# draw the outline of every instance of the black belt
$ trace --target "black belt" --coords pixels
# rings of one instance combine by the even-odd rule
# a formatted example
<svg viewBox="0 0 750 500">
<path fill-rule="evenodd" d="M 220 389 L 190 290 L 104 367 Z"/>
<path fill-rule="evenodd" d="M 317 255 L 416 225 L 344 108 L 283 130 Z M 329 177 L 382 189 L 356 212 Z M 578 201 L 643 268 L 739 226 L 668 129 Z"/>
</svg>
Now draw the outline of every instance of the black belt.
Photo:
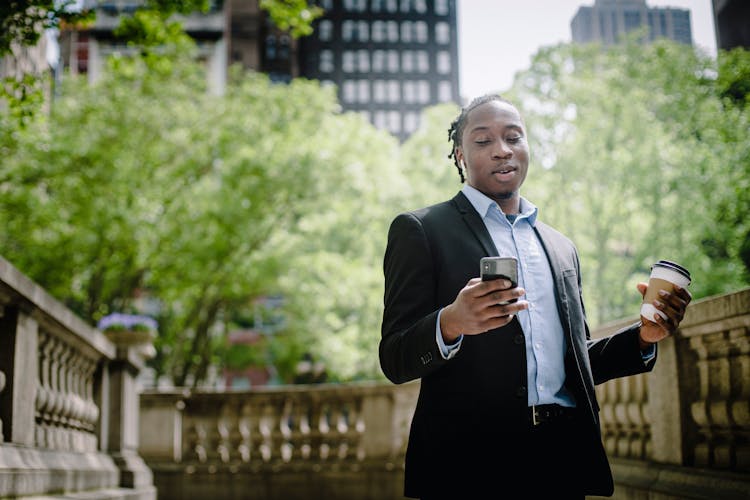
<svg viewBox="0 0 750 500">
<path fill-rule="evenodd" d="M 530 422 L 533 427 L 543 424 L 572 418 L 575 414 L 575 408 L 562 406 L 557 404 L 545 404 L 541 405 L 536 405 L 529 407 L 529 418 Z"/>
</svg>

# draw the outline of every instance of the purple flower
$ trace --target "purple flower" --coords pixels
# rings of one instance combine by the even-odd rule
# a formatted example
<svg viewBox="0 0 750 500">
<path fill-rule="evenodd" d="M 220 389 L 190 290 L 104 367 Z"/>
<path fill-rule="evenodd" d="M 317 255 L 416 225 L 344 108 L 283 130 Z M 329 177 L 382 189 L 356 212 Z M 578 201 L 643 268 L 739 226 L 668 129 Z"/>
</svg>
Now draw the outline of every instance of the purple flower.
<svg viewBox="0 0 750 500">
<path fill-rule="evenodd" d="M 128 330 L 157 330 L 158 326 L 157 321 L 148 316 L 142 315 L 119 313 L 112 313 L 101 318 L 96 327 L 101 330 L 113 329 Z"/>
</svg>

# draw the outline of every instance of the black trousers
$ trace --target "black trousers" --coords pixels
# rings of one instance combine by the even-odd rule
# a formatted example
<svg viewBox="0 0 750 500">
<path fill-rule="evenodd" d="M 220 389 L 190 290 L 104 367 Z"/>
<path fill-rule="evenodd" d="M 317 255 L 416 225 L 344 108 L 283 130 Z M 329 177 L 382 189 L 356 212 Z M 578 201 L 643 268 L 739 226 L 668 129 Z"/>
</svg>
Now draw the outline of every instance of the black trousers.
<svg viewBox="0 0 750 500">
<path fill-rule="evenodd" d="M 437 470 L 435 480 L 439 483 L 436 490 L 420 498 L 423 500 L 585 500 L 581 480 L 587 472 L 586 465 L 575 461 L 578 455 L 576 446 L 580 446 L 581 432 L 580 421 L 575 417 L 561 417 L 534 427 L 529 421 L 529 432 L 525 433 L 524 443 L 516 451 L 513 463 L 482 470 L 482 485 L 478 486 L 476 481 L 465 479 L 477 470 L 473 466 L 469 466 L 471 473 L 465 474 L 460 465 L 462 461 L 459 456 L 453 465 L 450 473 L 445 475 Z M 488 455 L 487 459 L 491 464 L 494 458 Z"/>
</svg>

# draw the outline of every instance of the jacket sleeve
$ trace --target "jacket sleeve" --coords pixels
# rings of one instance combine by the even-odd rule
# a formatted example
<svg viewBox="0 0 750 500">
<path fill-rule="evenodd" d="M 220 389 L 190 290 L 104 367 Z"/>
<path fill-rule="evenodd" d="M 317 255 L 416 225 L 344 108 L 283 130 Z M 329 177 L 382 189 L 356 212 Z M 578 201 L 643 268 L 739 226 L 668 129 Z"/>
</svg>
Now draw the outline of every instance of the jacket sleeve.
<svg viewBox="0 0 750 500">
<path fill-rule="evenodd" d="M 421 222 L 414 214 L 401 214 L 394 219 L 389 230 L 383 266 L 385 282 L 384 297 L 384 307 L 379 355 L 381 368 L 388 379 L 395 383 L 403 383 L 431 373 L 446 362 L 440 354 L 436 339 L 436 324 L 439 308 L 437 304 L 434 262 L 428 239 Z"/>
</svg>

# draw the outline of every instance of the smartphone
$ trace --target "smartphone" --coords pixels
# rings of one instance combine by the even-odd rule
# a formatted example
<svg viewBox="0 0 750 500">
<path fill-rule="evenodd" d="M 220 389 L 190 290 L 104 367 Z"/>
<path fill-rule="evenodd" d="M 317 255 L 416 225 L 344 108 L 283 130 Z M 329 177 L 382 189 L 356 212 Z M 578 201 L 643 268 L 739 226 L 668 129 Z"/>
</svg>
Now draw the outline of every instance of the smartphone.
<svg viewBox="0 0 750 500">
<path fill-rule="evenodd" d="M 518 282 L 517 259 L 514 257 L 483 257 L 480 261 L 480 276 L 483 281 L 498 279 L 503 278 L 510 280 L 512 284 L 511 288 L 516 287 Z"/>
<path fill-rule="evenodd" d="M 517 259 L 513 257 L 484 257 L 480 259 L 480 274 L 482 281 L 486 281 L 503 278 L 508 279 L 511 283 L 511 288 L 517 287 L 518 281 L 518 268 Z M 501 304 L 502 305 L 517 301 L 517 298 Z"/>
</svg>

